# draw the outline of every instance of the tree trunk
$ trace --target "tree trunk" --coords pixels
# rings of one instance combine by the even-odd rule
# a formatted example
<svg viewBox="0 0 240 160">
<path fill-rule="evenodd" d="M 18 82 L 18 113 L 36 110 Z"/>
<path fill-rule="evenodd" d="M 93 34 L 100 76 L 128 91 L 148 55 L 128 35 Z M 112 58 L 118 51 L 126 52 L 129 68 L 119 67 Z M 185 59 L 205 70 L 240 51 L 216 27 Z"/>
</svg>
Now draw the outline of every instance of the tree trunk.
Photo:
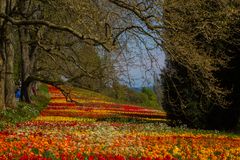
<svg viewBox="0 0 240 160">
<path fill-rule="evenodd" d="M 5 86 L 4 88 L 5 84 L 5 59 L 4 61 L 5 57 L 5 54 L 3 46 L 4 46 L 3 43 L 2 37 L 0 34 L 0 55 L 1 53 L 0 60 L 0 111 L 5 109 L 5 88 L 4 90 Z M 0 29 L 0 33 L 2 34 L 2 32 Z"/>
<path fill-rule="evenodd" d="M 15 89 L 14 74 L 14 56 L 13 39 L 13 30 L 12 25 L 8 24 L 6 24 L 4 28 L 5 28 L 5 46 L 6 60 L 5 82 L 5 102 L 6 106 L 12 108 L 16 107 Z"/>
<path fill-rule="evenodd" d="M 29 41 L 30 39 L 30 34 L 29 27 L 27 26 L 22 26 L 20 27 L 19 28 L 19 36 L 21 48 L 21 84 L 22 82 L 21 91 L 21 98 L 22 102 L 24 99 L 27 103 L 31 103 L 31 100 L 29 94 L 29 89 L 31 81 L 30 78 L 31 80 L 30 76 L 32 71 L 33 66 L 32 65 L 34 57 L 33 53 L 35 50 L 34 48 L 31 52 L 30 47 Z M 22 0 L 19 6 L 21 14 L 25 16 L 23 17 L 27 17 L 29 10 L 28 10 L 31 3 L 31 1 L 29 0 Z M 29 56 L 32 55 L 31 57 Z"/>
<path fill-rule="evenodd" d="M 4 90 L 5 82 L 4 84 L 5 80 L 5 52 L 3 46 L 4 48 L 4 43 L 3 38 L 4 38 L 2 26 L 3 26 L 3 19 L 0 18 L 0 111 L 5 109 L 5 88 Z M 7 1 L 3 0 L 0 0 L 0 13 L 4 13 L 5 11 L 6 4 L 4 3 Z"/>
<path fill-rule="evenodd" d="M 22 93 L 24 97 L 25 102 L 30 103 L 31 103 L 31 101 L 29 93 L 29 89 L 31 82 L 31 80 L 30 82 L 27 78 L 27 81 L 26 79 L 22 85 L 22 90 L 21 88 L 22 92 Z"/>
<path fill-rule="evenodd" d="M 21 84 L 22 82 L 21 91 L 21 98 L 22 102 L 24 99 L 25 101 L 30 103 L 30 99 L 27 92 L 28 92 L 28 88 L 30 86 L 25 84 L 29 82 L 25 82 L 28 78 L 30 74 L 31 60 L 30 62 L 29 51 L 29 43 L 28 45 L 29 37 L 28 39 L 29 35 L 27 28 L 24 26 L 23 26 L 19 28 L 19 33 L 21 48 Z"/>
</svg>

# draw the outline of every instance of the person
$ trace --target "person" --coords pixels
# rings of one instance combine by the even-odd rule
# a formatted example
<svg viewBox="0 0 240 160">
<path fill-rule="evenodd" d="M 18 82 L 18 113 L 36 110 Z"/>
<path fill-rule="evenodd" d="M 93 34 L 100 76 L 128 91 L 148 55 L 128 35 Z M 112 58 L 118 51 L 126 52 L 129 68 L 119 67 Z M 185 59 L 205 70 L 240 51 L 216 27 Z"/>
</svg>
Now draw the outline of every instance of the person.
<svg viewBox="0 0 240 160">
<path fill-rule="evenodd" d="M 21 91 L 20 88 L 17 88 L 16 92 L 15 93 L 16 100 L 19 101 L 21 95 Z"/>
</svg>

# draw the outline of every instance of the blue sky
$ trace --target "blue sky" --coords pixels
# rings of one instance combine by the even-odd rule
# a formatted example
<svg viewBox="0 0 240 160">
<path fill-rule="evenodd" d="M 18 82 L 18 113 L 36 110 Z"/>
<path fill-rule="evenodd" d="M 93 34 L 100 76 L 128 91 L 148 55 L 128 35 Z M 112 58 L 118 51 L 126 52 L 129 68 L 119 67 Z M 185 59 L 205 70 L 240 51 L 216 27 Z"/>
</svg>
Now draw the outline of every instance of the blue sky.
<svg viewBox="0 0 240 160">
<path fill-rule="evenodd" d="M 147 71 L 143 68 L 133 66 L 128 68 L 130 68 L 130 76 L 133 77 L 134 81 L 133 87 L 151 86 L 153 85 L 153 83 L 154 71 L 156 74 L 160 74 L 161 70 L 164 66 L 165 61 L 165 57 L 164 53 L 159 53 L 158 58 L 158 62 L 160 66 L 158 67 L 155 66 L 151 71 Z M 149 68 L 151 68 L 149 63 Z"/>
<path fill-rule="evenodd" d="M 123 81 L 131 87 L 153 86 L 153 77 L 155 72 L 158 76 L 160 74 L 161 70 L 165 65 L 165 55 L 163 51 L 158 47 L 154 46 L 154 44 L 152 40 L 146 37 L 144 37 L 145 42 L 151 50 L 146 50 L 146 46 L 134 40 L 130 41 L 127 46 L 127 47 L 123 53 L 125 59 L 130 59 L 130 60 L 126 62 L 122 62 L 125 60 L 120 61 L 122 69 L 123 67 L 124 69 L 129 71 L 122 76 Z M 131 83 L 129 85 L 129 78 Z"/>
</svg>

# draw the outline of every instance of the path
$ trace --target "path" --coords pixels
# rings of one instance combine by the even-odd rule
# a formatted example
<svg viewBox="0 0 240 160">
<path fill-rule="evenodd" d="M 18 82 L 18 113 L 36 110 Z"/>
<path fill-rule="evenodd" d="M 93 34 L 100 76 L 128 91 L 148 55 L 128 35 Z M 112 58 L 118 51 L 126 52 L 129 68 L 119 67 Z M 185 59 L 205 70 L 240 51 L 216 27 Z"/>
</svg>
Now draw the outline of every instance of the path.
<svg viewBox="0 0 240 160">
<path fill-rule="evenodd" d="M 49 90 L 51 97 L 51 101 L 46 109 L 42 111 L 40 116 L 28 122 L 18 124 L 15 128 L 8 129 L 0 133 L 0 160 L 11 159 L 80 159 L 96 159 L 100 160 L 109 159 L 139 159 L 143 160 L 147 159 L 166 160 L 181 158 L 184 159 L 209 159 L 207 158 L 223 159 L 232 154 L 236 160 L 240 154 L 240 138 L 230 138 L 222 136 L 209 134 L 204 135 L 181 132 L 183 133 L 178 133 L 165 125 L 161 123 L 144 123 L 148 121 L 156 121 L 164 117 L 164 114 L 155 110 L 145 109 L 141 107 L 116 104 L 97 99 L 91 99 L 82 96 L 76 97 L 80 101 L 82 105 L 78 106 L 74 103 L 66 102 L 64 96 L 55 88 L 49 86 Z M 135 123 L 129 123 L 125 121 L 112 122 L 111 119 L 120 120 L 126 118 L 128 119 L 133 117 Z M 136 119 L 143 123 L 136 123 Z"/>
</svg>

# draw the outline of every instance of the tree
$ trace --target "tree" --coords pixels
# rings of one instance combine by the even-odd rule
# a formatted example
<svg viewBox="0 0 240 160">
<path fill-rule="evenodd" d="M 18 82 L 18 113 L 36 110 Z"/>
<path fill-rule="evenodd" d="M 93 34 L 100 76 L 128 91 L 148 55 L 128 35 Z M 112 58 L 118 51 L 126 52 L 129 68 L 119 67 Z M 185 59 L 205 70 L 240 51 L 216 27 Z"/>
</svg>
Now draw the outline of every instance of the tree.
<svg viewBox="0 0 240 160">
<path fill-rule="evenodd" d="M 50 1 L 40 0 L 17 0 L 13 2 L 13 0 L 0 1 L 2 3 L 7 2 L 7 5 L 1 5 L 3 9 L 0 14 L 0 18 L 4 27 L 8 24 L 18 29 L 19 33 L 19 41 L 15 40 L 21 49 L 21 69 L 22 91 L 22 99 L 29 102 L 29 98 L 27 94 L 28 87 L 31 82 L 35 80 L 40 80 L 51 84 L 55 82 L 54 79 L 49 79 L 46 75 L 42 80 L 35 76 L 40 71 L 36 69 L 39 63 L 37 57 L 44 49 L 50 58 L 52 55 L 52 51 L 58 49 L 57 39 L 63 34 L 68 34 L 63 37 L 69 39 L 74 39 L 79 42 L 109 51 L 113 51 L 113 53 L 126 42 L 129 38 L 134 37 L 148 50 L 159 46 L 161 42 L 161 36 L 162 24 L 161 20 L 162 14 L 161 6 L 162 2 L 158 0 L 145 1 L 147 0 L 122 1 L 104 0 L 105 1 L 95 0 L 84 0 L 80 1 L 76 0 L 54 0 Z M 147 36 L 156 45 L 146 44 L 144 40 L 143 36 Z M 2 37 L 6 36 L 5 32 L 1 32 Z M 9 31 L 13 32 L 13 28 L 11 26 Z M 7 77 L 6 71 L 2 73 Z M 51 38 L 47 35 L 52 35 L 55 36 Z M 4 44 L 6 39 L 1 39 Z M 85 71 L 86 75 L 92 76 Z M 9 93 L 13 94 L 12 88 Z M 8 88 L 10 84 L 4 85 Z M 9 80 L 12 81 L 12 74 Z M 3 61 L 4 66 L 7 62 Z M 12 60 L 8 62 L 12 64 Z M 79 67 L 83 69 L 80 64 Z M 57 13 L 58 17 L 55 16 Z M 5 92 L 3 94 L 5 97 Z"/>
<path fill-rule="evenodd" d="M 186 2 L 173 0 L 165 2 L 164 7 L 164 24 L 166 28 L 163 35 L 164 42 L 163 46 L 167 56 L 167 66 L 163 73 L 164 99 L 163 106 L 173 120 L 179 120 L 183 123 L 188 124 L 189 127 L 197 127 L 213 129 L 230 129 L 237 125 L 240 110 L 239 105 L 239 100 L 236 99 L 239 88 L 239 77 L 235 75 L 238 74 L 239 66 L 235 64 L 239 59 L 237 46 L 239 46 L 239 33 L 237 30 L 240 21 L 237 15 L 239 11 L 239 4 L 230 0 L 212 1 L 203 1 L 195 0 Z"/>
<path fill-rule="evenodd" d="M 0 61 L 1 65 L 1 81 L 0 79 L 1 87 L 0 96 L 2 100 L 1 101 L 1 108 L 5 109 L 5 106 L 11 107 L 15 107 L 16 106 L 16 102 L 14 98 L 11 98 L 15 96 L 14 92 L 15 90 L 14 75 L 14 71 L 13 73 L 14 68 L 13 64 L 14 58 L 13 37 L 13 28 L 12 24 L 7 21 L 1 20 L 1 31 L 1 59 Z M 11 4 L 15 4 L 15 1 L 5 1 L 1 0 L 3 1 L 0 1 L 1 6 L 0 9 L 0 14 L 4 14 L 2 13 L 4 12 L 10 15 L 12 8 Z"/>
<path fill-rule="evenodd" d="M 23 85 L 22 91 L 26 101 L 29 101 L 27 93 L 27 89 L 32 80 L 29 78 L 35 59 L 33 55 L 37 49 L 38 31 L 42 31 L 41 28 L 46 32 L 46 28 L 58 31 L 66 32 L 77 38 L 79 40 L 85 43 L 93 45 L 100 45 L 109 51 L 108 41 L 111 40 L 111 34 L 106 33 L 105 30 L 110 30 L 104 22 L 104 18 L 100 16 L 98 7 L 94 2 L 84 1 L 79 2 L 77 1 L 54 1 L 50 2 L 44 1 L 34 1 L 26 0 L 22 1 L 16 0 L 18 1 L 6 0 L 8 1 L 1 0 L 1 10 L 0 14 L 1 22 L 1 68 L 1 96 L 5 100 L 0 102 L 3 109 L 5 105 L 9 107 L 11 106 L 15 106 L 14 91 L 15 91 L 13 71 L 13 62 L 14 54 L 12 34 L 13 32 L 13 26 L 17 26 L 19 29 L 21 47 L 22 65 L 22 81 Z M 98 23 L 97 27 L 90 28 L 86 31 L 86 26 L 84 26 L 86 32 L 79 31 L 77 27 L 85 24 L 86 20 L 90 25 L 91 21 L 93 24 Z M 54 19 L 50 9 L 54 9 L 58 9 L 59 13 L 64 13 L 62 19 Z M 87 19 L 85 15 L 81 20 L 81 15 L 91 10 L 91 11 Z M 71 17 L 67 12 L 76 15 L 75 17 Z M 67 21 L 60 21 L 63 19 L 68 21 L 70 16 L 71 24 Z M 62 12 L 61 8 L 66 12 Z M 31 42 L 32 39 L 35 42 Z M 45 10 L 40 10 L 44 8 Z M 83 12 L 78 13 L 79 11 Z"/>
</svg>

